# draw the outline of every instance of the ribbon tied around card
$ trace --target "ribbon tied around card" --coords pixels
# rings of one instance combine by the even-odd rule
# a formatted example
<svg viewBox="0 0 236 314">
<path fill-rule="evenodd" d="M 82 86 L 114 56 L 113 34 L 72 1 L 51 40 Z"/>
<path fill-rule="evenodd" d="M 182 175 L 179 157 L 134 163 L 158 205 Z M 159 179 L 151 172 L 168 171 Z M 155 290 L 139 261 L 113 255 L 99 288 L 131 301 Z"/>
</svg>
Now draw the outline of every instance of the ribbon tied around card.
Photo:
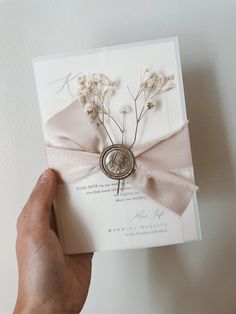
<svg viewBox="0 0 236 314">
<path fill-rule="evenodd" d="M 141 190 L 147 195 L 155 201 L 179 215 L 181 215 L 187 207 L 194 193 L 198 187 L 179 174 L 178 170 L 192 167 L 192 160 L 187 121 L 183 126 L 167 135 L 131 150 L 124 146 L 117 144 L 106 147 L 104 147 L 104 142 L 97 129 L 96 123 L 92 123 L 83 111 L 83 106 L 76 100 L 63 110 L 56 114 L 47 121 L 45 125 L 45 129 L 47 137 L 47 155 L 49 167 L 57 171 L 60 177 L 61 183 L 70 183 L 96 173 L 102 169 L 107 176 L 112 178 L 115 167 L 109 167 L 109 163 L 112 159 L 116 158 L 120 159 L 124 166 L 124 177 L 134 186 Z M 121 179 L 118 175 L 117 179 Z"/>
</svg>

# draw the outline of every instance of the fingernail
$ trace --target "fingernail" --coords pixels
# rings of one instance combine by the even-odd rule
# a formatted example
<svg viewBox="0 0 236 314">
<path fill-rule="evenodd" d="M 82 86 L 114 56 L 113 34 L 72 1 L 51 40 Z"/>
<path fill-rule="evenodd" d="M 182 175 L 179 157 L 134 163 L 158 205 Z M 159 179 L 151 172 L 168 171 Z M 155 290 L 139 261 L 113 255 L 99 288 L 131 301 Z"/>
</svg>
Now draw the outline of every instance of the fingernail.
<svg viewBox="0 0 236 314">
<path fill-rule="evenodd" d="M 51 169 L 48 169 L 44 171 L 40 178 L 40 183 L 46 183 L 51 179 L 53 172 Z"/>
</svg>

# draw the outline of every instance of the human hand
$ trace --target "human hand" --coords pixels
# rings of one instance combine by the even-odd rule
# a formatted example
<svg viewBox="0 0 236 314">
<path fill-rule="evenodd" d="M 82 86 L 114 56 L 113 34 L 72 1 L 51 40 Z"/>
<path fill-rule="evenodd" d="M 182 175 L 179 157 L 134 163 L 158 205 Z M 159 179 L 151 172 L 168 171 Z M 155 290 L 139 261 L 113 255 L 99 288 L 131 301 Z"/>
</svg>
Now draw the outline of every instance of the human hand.
<svg viewBox="0 0 236 314">
<path fill-rule="evenodd" d="M 92 254 L 64 255 L 59 241 L 55 232 L 50 224 L 52 213 L 51 209 L 53 200 L 56 194 L 57 180 L 55 172 L 51 170 L 46 170 L 40 177 L 27 202 L 18 218 L 17 225 L 17 235 L 16 248 L 19 276 L 18 294 L 14 314 L 35 314 L 39 313 L 41 314 L 54 313 L 52 314 L 68 313 L 72 314 L 80 312 L 85 302 L 90 284 L 91 274 Z"/>
</svg>

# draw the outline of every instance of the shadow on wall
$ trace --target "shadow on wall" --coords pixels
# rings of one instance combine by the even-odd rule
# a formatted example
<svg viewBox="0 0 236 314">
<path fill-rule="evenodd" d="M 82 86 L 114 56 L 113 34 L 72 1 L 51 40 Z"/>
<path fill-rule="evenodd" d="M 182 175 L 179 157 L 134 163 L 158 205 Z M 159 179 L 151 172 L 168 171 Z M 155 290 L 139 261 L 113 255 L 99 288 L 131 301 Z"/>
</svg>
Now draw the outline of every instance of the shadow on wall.
<svg viewBox="0 0 236 314">
<path fill-rule="evenodd" d="M 164 314 L 236 314 L 236 266 L 236 251 L 235 247 L 236 241 L 235 223 L 236 219 L 235 209 L 236 205 L 235 184 L 230 160 L 229 147 L 224 129 L 223 108 L 224 102 L 220 95 L 220 89 L 215 78 L 213 69 L 203 66 L 202 68 L 192 69 L 184 72 L 184 80 L 187 108 L 190 121 L 190 133 L 195 171 L 196 181 L 200 188 L 198 195 L 203 241 L 194 243 L 158 248 L 150 250 L 150 293 L 156 301 L 157 306 L 165 309 Z M 190 258 L 191 263 L 187 263 Z"/>
</svg>

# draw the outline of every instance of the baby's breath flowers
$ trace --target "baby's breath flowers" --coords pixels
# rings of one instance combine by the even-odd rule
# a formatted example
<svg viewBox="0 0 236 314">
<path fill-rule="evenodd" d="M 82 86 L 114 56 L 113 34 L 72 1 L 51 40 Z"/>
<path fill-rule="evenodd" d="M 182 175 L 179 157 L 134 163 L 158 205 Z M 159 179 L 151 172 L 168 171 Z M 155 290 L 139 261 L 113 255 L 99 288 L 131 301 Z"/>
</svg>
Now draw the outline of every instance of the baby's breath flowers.
<svg viewBox="0 0 236 314">
<path fill-rule="evenodd" d="M 109 113 L 106 107 L 106 103 L 109 99 L 115 92 L 118 83 L 108 78 L 105 74 L 101 73 L 94 73 L 90 75 L 85 75 L 84 73 L 80 73 L 77 78 L 78 86 L 78 98 L 80 102 L 84 107 L 85 112 L 89 115 L 89 118 L 93 121 L 97 120 L 97 125 L 102 125 L 106 133 L 112 144 L 114 143 L 112 139 L 105 124 L 105 116 L 110 117 L 123 135 L 123 130 L 113 115 Z"/>
<path fill-rule="evenodd" d="M 136 120 L 136 124 L 133 141 L 129 148 L 131 149 L 135 143 L 137 138 L 137 133 L 139 124 L 141 120 L 148 111 L 154 109 L 158 104 L 157 99 L 162 93 L 174 88 L 175 86 L 174 81 L 174 75 L 163 75 L 149 69 L 146 69 L 143 74 L 142 80 L 140 86 L 136 95 L 133 95 L 128 86 L 127 88 L 133 100 L 135 109 Z M 144 102 L 140 109 L 138 107 L 138 103 L 140 103 L 141 95 Z"/>
<path fill-rule="evenodd" d="M 105 74 L 101 73 L 94 73 L 91 75 L 79 74 L 77 80 L 79 86 L 78 93 L 79 100 L 80 100 L 82 104 L 89 102 L 89 103 L 96 102 L 100 102 L 100 104 L 103 104 L 105 97 L 109 95 L 113 95 L 115 91 L 116 82 L 109 79 Z"/>
<path fill-rule="evenodd" d="M 84 74 L 79 74 L 77 78 L 77 81 L 79 85 L 83 85 L 84 84 L 86 79 L 86 75 Z"/>
<path fill-rule="evenodd" d="M 132 111 L 132 107 L 128 105 L 123 105 L 125 106 L 121 107 L 120 113 L 124 114 L 127 113 L 131 112 Z"/>
<path fill-rule="evenodd" d="M 92 122 L 96 120 L 98 126 L 102 125 L 112 145 L 113 143 L 112 138 L 107 129 L 105 117 L 109 117 L 120 131 L 122 136 L 122 145 L 124 141 L 125 123 L 125 114 L 132 112 L 132 106 L 126 104 L 121 107 L 120 112 L 122 115 L 122 125 L 120 125 L 116 118 L 107 110 L 107 103 L 109 103 L 111 96 L 115 93 L 118 83 L 112 80 L 102 73 L 94 73 L 86 76 L 84 73 L 80 73 L 77 77 L 78 87 L 78 98 L 80 102 L 84 107 L 84 111 L 88 114 Z M 137 138 L 138 127 L 141 120 L 148 111 L 155 109 L 158 105 L 158 98 L 162 93 L 174 88 L 175 87 L 173 75 L 165 75 L 146 69 L 143 73 L 138 91 L 135 96 L 133 94 L 128 86 L 127 87 L 133 101 L 133 105 L 135 112 L 136 123 L 133 140 L 129 148 L 131 149 L 135 143 Z"/>
<path fill-rule="evenodd" d="M 175 85 L 173 81 L 174 79 L 174 75 L 166 75 L 166 76 L 155 72 L 148 69 L 144 70 L 143 81 L 141 84 L 140 92 L 144 93 L 146 98 L 150 98 L 149 97 L 153 98 L 158 95 L 166 91 L 175 87 Z"/>
<path fill-rule="evenodd" d="M 148 110 L 152 109 L 158 105 L 157 101 L 153 99 L 148 99 L 145 103 L 144 105 L 147 110 Z"/>
<path fill-rule="evenodd" d="M 87 102 L 84 106 L 84 112 L 86 112 L 90 117 L 93 122 L 97 117 L 99 113 L 99 107 L 98 109 L 95 105 L 93 106 L 92 104 L 88 103 Z"/>
</svg>

